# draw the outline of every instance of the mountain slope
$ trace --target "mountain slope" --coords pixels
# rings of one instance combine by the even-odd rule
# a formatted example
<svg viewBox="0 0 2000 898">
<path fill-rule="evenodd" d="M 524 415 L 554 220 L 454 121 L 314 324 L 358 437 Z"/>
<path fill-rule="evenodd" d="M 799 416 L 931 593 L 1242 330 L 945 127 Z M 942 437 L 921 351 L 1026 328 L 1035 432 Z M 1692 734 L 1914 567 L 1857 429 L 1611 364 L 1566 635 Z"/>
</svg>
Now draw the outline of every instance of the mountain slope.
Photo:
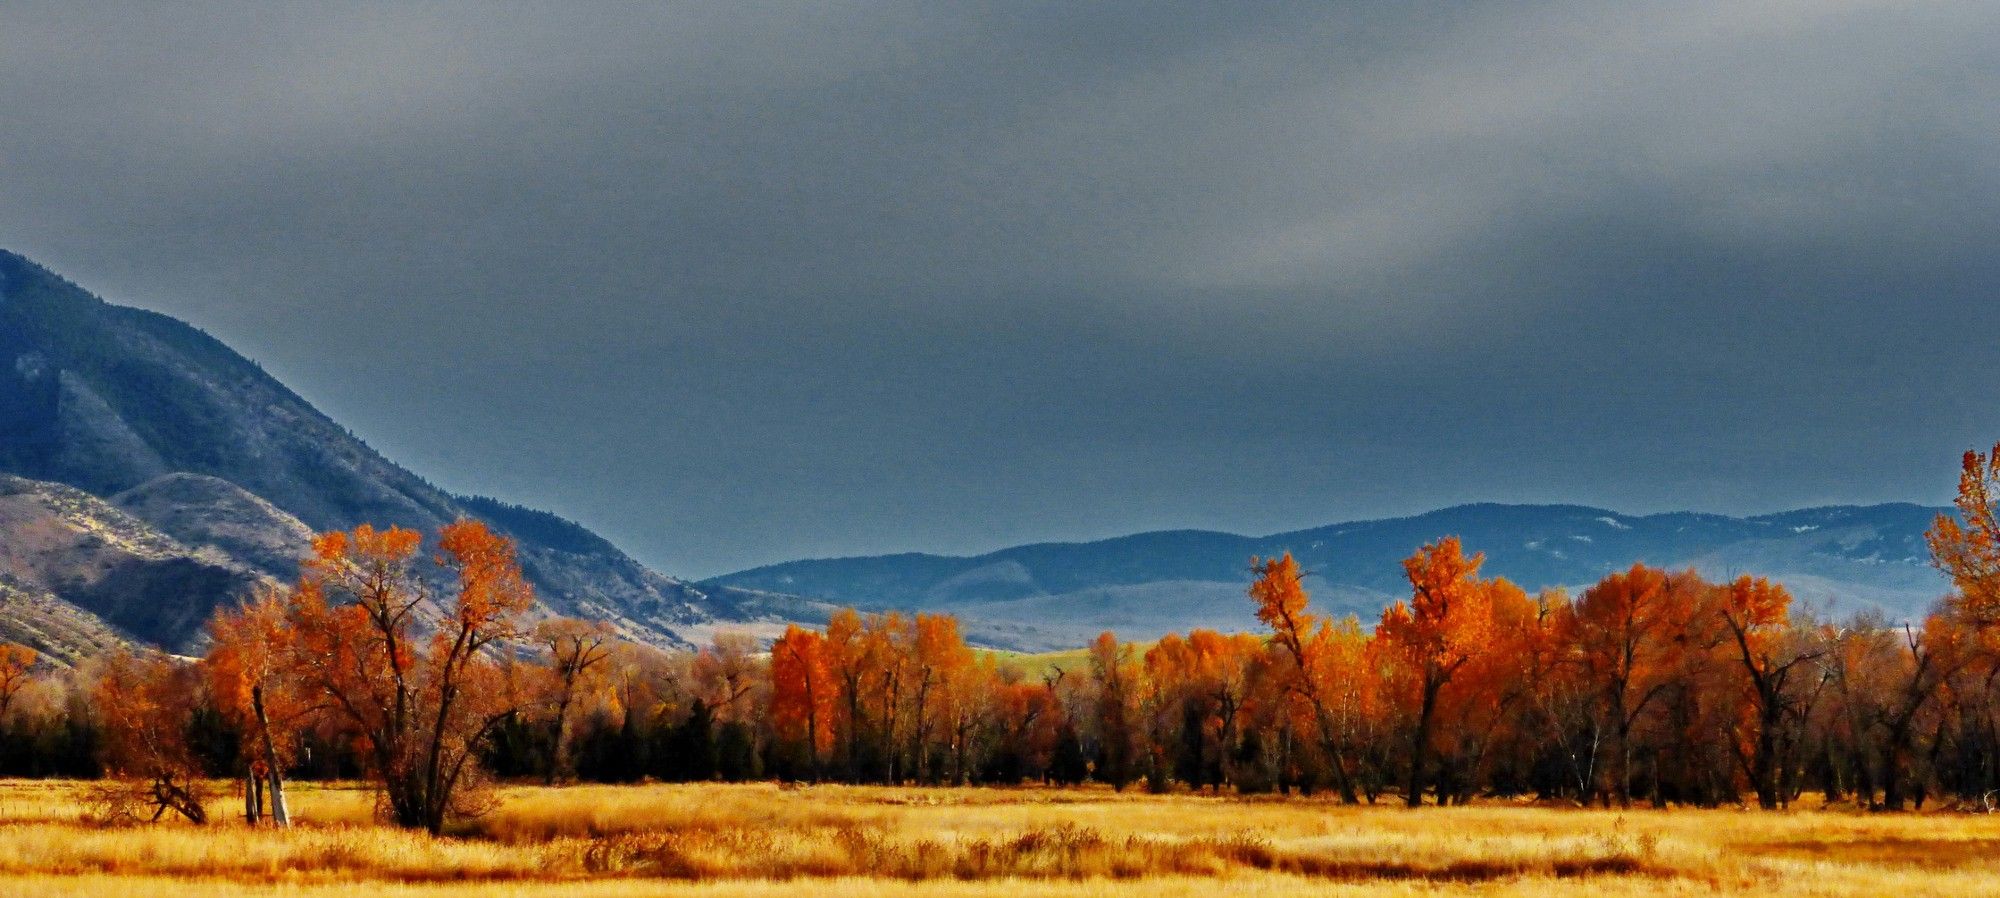
<svg viewBox="0 0 2000 898">
<path fill-rule="evenodd" d="M 990 628 L 1011 625 L 1030 629 L 1002 646 L 1031 649 L 1077 644 L 1105 627 L 1140 640 L 1195 625 L 1234 630 L 1257 626 L 1244 593 L 1250 557 L 1292 552 L 1308 572 L 1317 605 L 1369 619 L 1406 591 L 1399 562 L 1420 544 L 1451 534 L 1487 555 L 1486 573 L 1508 577 L 1530 589 L 1583 586 L 1638 561 L 1671 567 L 1693 566 L 1712 577 L 1751 572 L 1785 581 L 1802 601 L 1835 613 L 1878 607 L 1896 617 L 1918 616 L 1947 588 L 1930 563 L 1922 534 L 1941 510 L 1904 504 L 1810 509 L 1746 518 L 1690 513 L 1632 516 L 1590 507 L 1484 504 L 1457 507 L 1405 518 L 1351 522 L 1257 538 L 1199 530 L 1149 533 L 1095 542 L 1028 545 L 968 558 L 914 554 L 791 562 L 725 575 L 705 584 L 792 593 L 860 608 L 951 609 Z"/>
<path fill-rule="evenodd" d="M 43 591 L 22 586 L 0 573 L 0 640 L 34 648 L 41 657 L 66 666 L 72 666 L 90 657 L 131 642 L 95 614 Z"/>
<path fill-rule="evenodd" d="M 60 655 L 82 651 L 74 642 L 101 643 L 103 635 L 87 623 L 68 619 L 72 608 L 88 613 L 121 634 L 134 634 L 174 651 L 198 644 L 202 627 L 217 605 L 240 599 L 266 577 L 214 549 L 188 547 L 127 513 L 83 491 L 58 484 L 0 475 L 0 574 L 10 588 L 3 602 L 17 627 L 48 631 L 30 641 L 36 648 Z"/>
<path fill-rule="evenodd" d="M 167 474 L 110 497 L 111 503 L 183 544 L 194 547 L 211 547 L 248 566 L 281 581 L 296 578 L 300 560 L 310 552 L 313 530 L 297 518 L 235 484 L 217 478 L 193 474 Z"/>
<path fill-rule="evenodd" d="M 226 548 L 261 568 L 284 574 L 283 552 L 297 535 L 251 533 L 275 509 L 315 530 L 391 524 L 432 530 L 460 516 L 482 517 L 517 540 L 524 568 L 547 611 L 613 620 L 631 637 L 663 645 L 682 644 L 679 629 L 708 625 L 736 611 L 726 589 L 711 593 L 649 570 L 588 530 L 553 515 L 449 494 L 383 457 L 255 365 L 208 335 L 171 317 L 106 303 L 21 256 L 0 251 L 0 472 L 70 485 L 120 502 L 187 541 Z M 143 638 L 167 638 L 169 633 L 140 631 Z"/>
</svg>

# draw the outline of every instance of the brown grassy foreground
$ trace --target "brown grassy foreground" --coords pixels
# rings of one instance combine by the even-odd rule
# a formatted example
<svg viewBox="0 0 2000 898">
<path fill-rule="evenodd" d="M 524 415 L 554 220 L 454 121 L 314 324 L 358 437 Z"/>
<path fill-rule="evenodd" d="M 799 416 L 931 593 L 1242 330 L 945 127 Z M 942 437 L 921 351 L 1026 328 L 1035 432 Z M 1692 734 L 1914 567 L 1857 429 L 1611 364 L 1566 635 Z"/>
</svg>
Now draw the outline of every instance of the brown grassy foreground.
<svg viewBox="0 0 2000 898">
<path fill-rule="evenodd" d="M 1842 811 L 1592 811 L 1493 804 L 1463 808 L 1347 808 L 1317 800 L 1256 800 L 1083 791 L 834 787 L 783 789 L 773 785 L 522 788 L 508 790 L 500 810 L 450 838 L 437 839 L 375 825 L 368 791 L 304 787 L 294 797 L 303 824 L 291 831 L 253 830 L 238 823 L 100 829 L 83 823 L 75 784 L 0 783 L 0 895 L 235 896 L 553 896 L 702 895 L 1116 896 L 1413 895 L 1586 895 L 1695 894 L 1944 896 L 1988 893 L 2000 885 L 2000 816 L 1866 815 Z M 216 802 L 213 817 L 229 821 L 228 801 Z"/>
</svg>

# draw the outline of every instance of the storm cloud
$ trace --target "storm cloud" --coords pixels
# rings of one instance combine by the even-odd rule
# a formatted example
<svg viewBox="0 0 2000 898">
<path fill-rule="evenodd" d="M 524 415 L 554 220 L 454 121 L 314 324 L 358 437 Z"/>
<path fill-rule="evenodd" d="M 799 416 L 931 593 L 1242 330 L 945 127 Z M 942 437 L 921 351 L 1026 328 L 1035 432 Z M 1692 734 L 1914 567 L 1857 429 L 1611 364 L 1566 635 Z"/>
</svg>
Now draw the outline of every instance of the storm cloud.
<svg viewBox="0 0 2000 898">
<path fill-rule="evenodd" d="M 1945 499 L 1958 451 L 1999 439 L 2000 7 L 1982 3 L 1035 4 L 838 3 L 118 6 L 0 4 L 0 240 L 109 299 L 187 318 L 246 352 L 386 453 L 446 486 L 550 508 L 584 521 L 668 572 L 702 575 L 790 557 L 911 550 L 958 551 L 1171 526 L 1269 531 L 1489 499 L 1742 512 L 1833 502 Z"/>
</svg>

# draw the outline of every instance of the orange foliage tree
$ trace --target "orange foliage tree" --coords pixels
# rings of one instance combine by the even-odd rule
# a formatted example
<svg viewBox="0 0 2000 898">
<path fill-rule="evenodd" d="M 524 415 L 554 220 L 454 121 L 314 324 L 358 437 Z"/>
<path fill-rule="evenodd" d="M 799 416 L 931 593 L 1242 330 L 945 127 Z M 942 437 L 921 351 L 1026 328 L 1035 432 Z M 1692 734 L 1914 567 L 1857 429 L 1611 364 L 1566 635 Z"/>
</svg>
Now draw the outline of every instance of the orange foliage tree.
<svg viewBox="0 0 2000 898">
<path fill-rule="evenodd" d="M 952 683 L 973 663 L 972 653 L 960 633 L 957 619 L 950 614 L 919 614 L 915 616 L 910 660 L 913 704 L 911 714 L 915 749 L 914 764 L 916 777 L 932 783 L 941 778 L 934 769 L 932 748 L 939 735 L 950 729 L 950 692 Z"/>
<path fill-rule="evenodd" d="M 901 738 L 905 733 L 903 722 L 908 713 L 905 699 L 914 651 L 915 629 L 911 619 L 897 611 L 870 616 L 867 640 L 869 650 L 867 654 L 873 668 L 871 697 L 876 707 L 873 716 L 877 723 L 875 753 L 881 781 L 887 784 L 901 780 L 904 766 Z"/>
<path fill-rule="evenodd" d="M 1121 792 L 1133 779 L 1137 769 L 1137 735 L 1134 724 L 1135 706 L 1139 696 L 1137 685 L 1141 673 L 1134 661 L 1132 647 L 1119 642 L 1111 631 L 1100 633 L 1089 648 L 1089 664 L 1091 679 L 1096 691 L 1096 719 L 1099 743 L 1099 777 Z"/>
<path fill-rule="evenodd" d="M 725 631 L 715 634 L 710 645 L 700 649 L 693 660 L 691 673 L 698 696 L 720 721 L 737 721 L 753 712 L 756 702 L 752 699 L 763 678 L 764 671 L 757 657 L 757 641 L 747 633 Z"/>
<path fill-rule="evenodd" d="M 835 708 L 836 684 L 828 662 L 825 638 L 818 632 L 791 625 L 771 647 L 771 679 L 770 718 L 774 733 L 780 740 L 803 747 L 808 773 L 815 780 L 819 779 L 822 754 L 833 747 L 835 735 L 831 722 Z"/>
<path fill-rule="evenodd" d="M 284 789 L 283 772 L 291 762 L 298 728 L 312 707 L 287 672 L 288 620 L 283 596 L 267 590 L 239 609 L 220 611 L 210 623 L 211 647 L 204 664 L 217 707 L 243 736 L 241 750 L 245 767 L 245 819 L 254 825 L 263 814 L 263 797 L 268 793 L 271 820 L 280 828 L 291 825 Z"/>
<path fill-rule="evenodd" d="M 977 738 L 981 723 L 988 718 L 996 702 L 997 669 L 994 657 L 989 653 L 949 670 L 940 699 L 938 718 L 946 726 L 942 733 L 949 760 L 949 781 L 955 785 L 963 785 L 973 776 L 975 764 L 980 760 Z"/>
<path fill-rule="evenodd" d="M 515 559 L 513 545 L 478 522 L 461 520 L 442 529 L 435 561 L 456 575 L 456 591 L 432 610 L 433 592 L 415 573 L 422 538 L 413 530 L 364 526 L 320 536 L 287 608 L 293 672 L 310 697 L 330 710 L 354 733 L 381 786 L 391 818 L 399 825 L 439 832 L 450 817 L 480 811 L 477 758 L 481 740 L 523 703 L 496 654 L 504 644 L 521 636 L 518 620 L 533 598 Z"/>
<path fill-rule="evenodd" d="M 1427 771 L 1427 757 L 1432 749 L 1432 730 L 1440 692 L 1465 666 L 1487 648 L 1493 630 L 1489 590 L 1476 576 L 1484 556 L 1465 557 L 1459 539 L 1452 536 L 1421 548 L 1403 563 L 1412 591 L 1411 599 L 1386 608 L 1377 632 L 1391 660 L 1405 668 L 1415 706 L 1415 720 L 1412 727 L 1410 767 L 1405 798 L 1411 807 L 1420 805 Z"/>
<path fill-rule="evenodd" d="M 2000 621 L 2000 444 L 1990 454 L 1969 451 L 1964 455 L 1955 503 L 1962 521 L 1944 513 L 1938 516 L 1927 536 L 1935 564 L 1950 577 L 1957 591 L 1952 601 L 1957 611 L 1984 631 L 1992 631 Z"/>
<path fill-rule="evenodd" d="M 1252 663 L 1262 651 L 1258 640 L 1248 635 L 1225 636 L 1213 630 L 1195 629 L 1184 638 L 1170 634 L 1159 641 L 1145 654 L 1146 675 L 1151 679 L 1158 709 L 1157 729 L 1177 739 L 1175 769 L 1180 779 L 1195 786 L 1210 785 L 1218 787 L 1235 783 L 1234 761 L 1241 745 L 1241 726 L 1250 692 Z"/>
<path fill-rule="evenodd" d="M 1532 681 L 1543 632 L 1542 606 L 1506 579 L 1477 580 L 1478 599 L 1466 611 L 1486 615 L 1481 645 L 1439 689 L 1434 714 L 1438 723 L 1431 744 L 1437 767 L 1435 786 L 1440 803 L 1469 801 L 1491 759 L 1494 746 L 1514 737 L 1515 714 L 1536 686 Z"/>
<path fill-rule="evenodd" d="M 995 781 L 1010 784 L 1038 774 L 1046 774 L 1060 738 L 1064 710 L 1056 689 L 1063 675 L 1052 668 L 1039 679 L 1030 679 L 1019 666 L 1007 665 L 999 668 L 995 680 L 988 681 L 985 687 L 990 690 L 991 729 L 995 738 L 990 776 Z"/>
<path fill-rule="evenodd" d="M 877 650 L 857 610 L 846 608 L 833 613 L 825 630 L 820 648 L 826 670 L 831 674 L 829 686 L 837 694 L 830 700 L 837 711 L 831 722 L 837 733 L 828 734 L 829 743 L 840 747 L 839 767 L 849 779 L 858 779 L 861 772 L 864 730 L 867 725 L 867 709 L 868 678 L 875 660 L 871 656 Z"/>
<path fill-rule="evenodd" d="M 1780 788 L 1780 757 L 1792 747 L 1786 741 L 1787 721 L 1802 701 L 1793 675 L 1804 666 L 1819 659 L 1824 653 L 1810 631 L 1790 627 L 1789 609 L 1792 597 L 1786 589 L 1763 578 L 1743 576 L 1722 587 L 1722 612 L 1750 687 L 1749 694 L 1755 708 L 1753 746 L 1749 752 L 1737 751 L 1763 808 L 1775 809 L 1785 800 Z"/>
<path fill-rule="evenodd" d="M 207 796 L 201 763 L 188 738 L 191 720 L 202 694 L 199 674 L 192 666 L 158 653 L 137 654 L 121 649 L 104 659 L 92 686 L 91 699 L 103 730 L 102 757 L 108 780 L 95 791 L 96 814 L 107 822 L 138 821 L 149 807 L 152 822 L 171 810 L 196 825 L 208 822 L 204 803 Z"/>
<path fill-rule="evenodd" d="M 1575 607 L 1572 638 L 1587 680 L 1599 696 L 1596 731 L 1611 740 L 1614 761 L 1609 792 L 1622 804 L 1629 804 L 1634 731 L 1643 715 L 1673 687 L 1675 666 L 1684 644 L 1678 640 L 1681 610 L 1696 603 L 1696 593 L 1706 588 L 1692 572 L 1675 574 L 1636 564 L 1627 572 L 1611 574 L 1585 591 Z"/>
<path fill-rule="evenodd" d="M 1360 699 L 1342 686 L 1362 681 L 1358 669 L 1366 654 L 1342 650 L 1358 647 L 1353 638 L 1344 639 L 1340 630 L 1311 612 L 1302 574 L 1290 552 L 1277 559 L 1252 559 L 1252 568 L 1258 575 L 1249 589 L 1259 620 L 1272 630 L 1272 638 L 1290 660 L 1287 686 L 1309 711 L 1321 750 L 1344 803 L 1353 804 L 1359 800 L 1350 771 L 1348 758 L 1358 702 L 1343 702 L 1344 697 Z M 1357 626 L 1347 628 L 1358 639 Z"/>
<path fill-rule="evenodd" d="M 549 762 L 544 778 L 545 784 L 553 784 L 567 774 L 569 766 L 567 739 L 572 709 L 582 691 L 587 688 L 592 678 L 613 654 L 614 634 L 608 623 L 570 618 L 555 618 L 538 623 L 534 632 L 535 640 L 547 654 L 546 681 L 547 703 L 550 707 Z"/>
<path fill-rule="evenodd" d="M 11 643 L 0 643 L 0 724 L 4 724 L 12 709 L 16 697 L 30 681 L 37 658 L 37 653 L 27 646 Z"/>
</svg>

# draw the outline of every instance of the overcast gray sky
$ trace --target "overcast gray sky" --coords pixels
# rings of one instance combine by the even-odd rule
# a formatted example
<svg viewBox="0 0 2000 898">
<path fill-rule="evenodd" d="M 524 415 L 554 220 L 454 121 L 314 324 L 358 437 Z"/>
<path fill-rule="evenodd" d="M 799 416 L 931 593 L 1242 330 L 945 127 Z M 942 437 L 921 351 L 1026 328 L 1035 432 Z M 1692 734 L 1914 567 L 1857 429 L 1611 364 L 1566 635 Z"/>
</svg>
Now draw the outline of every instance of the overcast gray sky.
<svg viewBox="0 0 2000 898">
<path fill-rule="evenodd" d="M 664 572 L 698 576 L 794 557 L 914 550 L 958 552 L 1176 526 L 1265 532 L 1488 499 L 1749 513 L 1817 503 L 1947 499 L 1960 450 L 2000 439 L 2000 4 L 1807 2 L 1388 4 L 805 3 L 244 5 L 23 3 L 0 1 L 0 245 L 34 257 L 110 300 L 178 315 L 232 343 L 391 456 L 446 486 L 546 507 L 591 524 Z"/>
</svg>

